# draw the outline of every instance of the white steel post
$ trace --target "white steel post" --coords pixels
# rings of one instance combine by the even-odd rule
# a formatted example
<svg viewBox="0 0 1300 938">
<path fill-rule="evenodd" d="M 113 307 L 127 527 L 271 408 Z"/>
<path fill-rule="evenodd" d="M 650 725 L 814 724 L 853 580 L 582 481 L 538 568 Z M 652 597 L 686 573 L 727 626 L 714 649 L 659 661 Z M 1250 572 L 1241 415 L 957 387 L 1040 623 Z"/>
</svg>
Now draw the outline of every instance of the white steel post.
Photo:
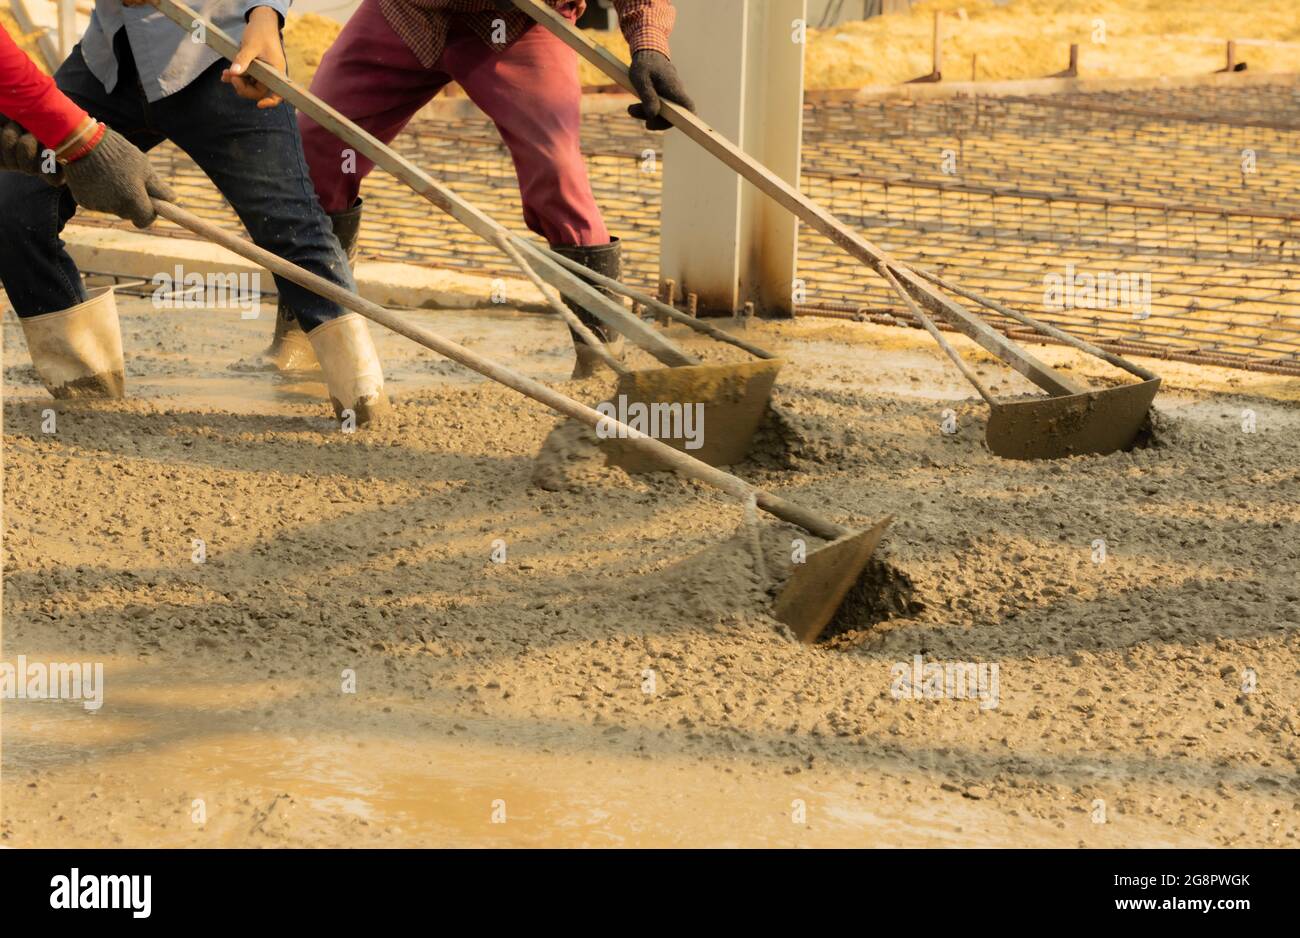
<svg viewBox="0 0 1300 938">
<path fill-rule="evenodd" d="M 673 56 L 702 117 L 785 180 L 797 187 L 800 176 L 806 0 L 709 0 L 677 3 L 678 19 L 672 42 Z M 759 311 L 773 316 L 791 313 L 796 267 L 798 224 L 792 215 L 780 209 L 686 137 L 670 132 L 665 139 L 664 188 L 660 281 L 675 280 L 677 297 L 697 294 L 701 313 L 735 313 L 751 301 Z"/>
</svg>

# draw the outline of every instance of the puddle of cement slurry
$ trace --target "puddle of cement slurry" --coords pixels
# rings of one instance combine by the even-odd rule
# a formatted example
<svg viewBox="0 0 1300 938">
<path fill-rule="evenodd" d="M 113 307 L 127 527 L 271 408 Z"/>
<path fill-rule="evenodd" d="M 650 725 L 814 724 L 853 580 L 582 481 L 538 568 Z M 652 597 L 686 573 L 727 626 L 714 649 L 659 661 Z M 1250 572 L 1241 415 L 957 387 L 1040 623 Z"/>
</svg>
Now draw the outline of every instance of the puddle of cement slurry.
<svg viewBox="0 0 1300 938">
<path fill-rule="evenodd" d="M 234 682 L 123 659 L 108 659 L 103 708 L 91 714 L 72 701 L 6 701 L 0 716 L 4 744 L 0 799 L 9 846 L 85 845 L 90 846 L 640 846 L 959 846 L 994 829 L 1007 830 L 1006 845 L 1025 844 L 1030 837 L 1007 828 L 1006 817 L 967 800 L 940 814 L 931 807 L 863 804 L 869 793 L 845 778 L 829 783 L 745 771 L 746 763 L 706 765 L 675 756 L 646 757 L 593 750 L 587 738 L 566 742 L 564 731 L 540 732 L 525 745 L 492 741 L 488 725 L 434 726 L 423 713 L 393 699 L 390 727 L 381 712 L 356 720 L 357 706 L 379 711 L 374 701 L 323 700 L 297 681 Z M 806 804 L 807 823 L 792 821 L 796 799 Z M 30 660 L 77 661 L 53 651 Z M 203 801 L 203 823 L 194 820 L 196 798 Z"/>
</svg>

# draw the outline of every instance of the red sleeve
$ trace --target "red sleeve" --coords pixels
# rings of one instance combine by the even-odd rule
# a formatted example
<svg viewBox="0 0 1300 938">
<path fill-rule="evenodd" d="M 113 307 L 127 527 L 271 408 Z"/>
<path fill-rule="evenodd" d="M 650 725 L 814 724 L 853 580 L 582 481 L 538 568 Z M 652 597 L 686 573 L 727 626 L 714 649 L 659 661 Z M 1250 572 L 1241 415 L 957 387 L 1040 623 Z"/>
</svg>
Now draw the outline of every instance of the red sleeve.
<svg viewBox="0 0 1300 938">
<path fill-rule="evenodd" d="M 87 117 L 86 113 L 58 90 L 52 78 L 42 73 L 25 53 L 17 45 L 4 27 L 0 25 L 0 113 L 21 124 L 35 136 L 44 146 L 53 148 L 65 140 Z"/>
</svg>

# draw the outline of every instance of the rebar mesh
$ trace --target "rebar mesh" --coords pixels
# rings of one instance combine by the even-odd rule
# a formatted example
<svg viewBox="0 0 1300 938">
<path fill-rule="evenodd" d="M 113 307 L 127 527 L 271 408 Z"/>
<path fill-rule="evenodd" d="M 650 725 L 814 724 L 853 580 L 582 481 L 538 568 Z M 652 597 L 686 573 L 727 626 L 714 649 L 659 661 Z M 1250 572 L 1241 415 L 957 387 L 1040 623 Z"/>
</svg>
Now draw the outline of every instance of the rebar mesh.
<svg viewBox="0 0 1300 938">
<path fill-rule="evenodd" d="M 1285 83 L 1016 98 L 954 98 L 922 102 L 884 101 L 807 106 L 803 190 L 881 247 L 1115 350 L 1300 375 L 1300 88 Z M 611 229 L 625 239 L 628 282 L 652 290 L 658 287 L 658 222 L 661 198 L 661 141 L 615 112 L 586 116 L 583 135 L 593 186 Z M 375 172 L 362 189 L 369 205 L 361 243 L 362 256 L 503 275 L 514 273 L 505 258 L 383 172 Z M 525 234 L 512 162 L 486 117 L 415 121 L 394 143 L 398 150 L 511 228 Z M 801 234 L 799 275 L 807 294 L 799 312 L 909 322 L 885 283 L 813 231 Z M 167 145 L 156 156 L 178 181 L 181 202 L 199 214 L 234 225 L 234 216 L 185 155 Z M 1102 280 L 1108 291 L 1056 304 L 1051 288 L 1068 278 Z M 1019 327 L 994 315 L 995 324 L 1019 338 Z"/>
</svg>

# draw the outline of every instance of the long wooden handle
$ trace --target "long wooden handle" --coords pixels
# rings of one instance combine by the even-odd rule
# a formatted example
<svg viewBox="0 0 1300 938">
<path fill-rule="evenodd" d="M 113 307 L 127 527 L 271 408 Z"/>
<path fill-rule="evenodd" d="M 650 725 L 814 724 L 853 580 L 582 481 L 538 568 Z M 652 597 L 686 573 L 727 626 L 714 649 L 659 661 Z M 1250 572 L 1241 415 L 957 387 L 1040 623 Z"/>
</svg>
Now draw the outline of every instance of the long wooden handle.
<svg viewBox="0 0 1300 938">
<path fill-rule="evenodd" d="M 257 59 L 249 67 L 246 75 L 260 82 L 388 172 L 489 243 L 500 248 L 499 237 L 513 237 L 507 229 L 306 90 Z M 555 263 L 540 263 L 535 269 L 551 285 L 592 312 L 599 320 L 620 332 L 664 364 L 674 366 L 699 364 L 697 360 L 670 342 L 667 338 L 581 279 Z M 147 0 L 167 17 L 227 59 L 235 58 L 239 43 L 178 0 Z"/>
<path fill-rule="evenodd" d="M 1131 373 L 1144 380 L 1153 380 L 1159 376 L 1143 366 L 1138 365 L 1069 333 L 1051 324 L 1033 318 L 992 298 L 947 280 L 936 273 L 918 268 L 920 275 L 955 294 L 963 296 L 1075 348 Z"/>
<path fill-rule="evenodd" d="M 987 323 L 938 291 L 911 269 L 854 231 L 747 154 L 690 111 L 665 99 L 662 103 L 662 115 L 678 129 L 787 210 L 883 277 L 886 269 L 892 270 L 924 306 L 951 323 L 954 327 L 1045 390 L 1056 395 L 1081 393 L 1087 389 L 1056 371 L 991 327 Z M 511 0 L 517 8 L 548 29 L 627 91 L 635 92 L 626 64 L 575 28 L 556 10 L 538 0 Z"/>
<path fill-rule="evenodd" d="M 566 305 L 562 297 L 558 297 L 554 291 L 549 289 L 538 273 L 528 264 L 516 243 L 508 238 L 500 237 L 498 245 L 535 286 L 552 309 L 587 346 L 612 370 L 621 377 L 630 373 L 630 369 L 620 361 L 614 357 L 607 347 Z M 526 244 L 522 239 L 518 239 L 520 244 Z"/>
<path fill-rule="evenodd" d="M 759 506 L 772 515 L 799 526 L 819 537 L 834 540 L 850 532 L 818 513 L 760 489 L 739 478 L 707 464 L 564 395 L 445 338 L 220 228 L 169 202 L 155 199 L 154 206 L 161 216 L 237 254 L 411 340 L 590 427 L 617 430 L 621 440 L 667 467 L 743 500 L 754 498 Z"/>
<path fill-rule="evenodd" d="M 890 285 L 909 308 L 915 318 L 927 331 L 964 376 L 974 387 L 987 404 L 991 407 L 996 406 L 996 400 L 974 371 L 947 340 L 932 319 L 928 316 L 911 295 L 899 282 L 891 271 L 886 269 L 885 276 Z"/>
<path fill-rule="evenodd" d="M 649 295 L 628 286 L 619 281 L 586 268 L 577 262 L 552 251 L 543 251 L 553 260 L 582 277 L 627 297 L 645 307 L 711 338 L 744 350 L 762 360 L 774 360 L 779 356 L 756 345 L 722 330 L 706 322 L 691 316 Z M 539 252 L 543 249 L 533 248 Z"/>
</svg>

